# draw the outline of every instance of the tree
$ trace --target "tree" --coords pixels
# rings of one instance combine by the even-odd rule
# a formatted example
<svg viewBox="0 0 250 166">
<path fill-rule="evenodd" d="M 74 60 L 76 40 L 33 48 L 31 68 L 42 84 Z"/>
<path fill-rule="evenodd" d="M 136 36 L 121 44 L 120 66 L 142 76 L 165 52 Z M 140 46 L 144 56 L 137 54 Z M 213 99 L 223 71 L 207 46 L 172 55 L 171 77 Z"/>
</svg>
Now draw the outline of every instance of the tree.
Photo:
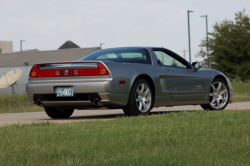
<svg viewBox="0 0 250 166">
<path fill-rule="evenodd" d="M 208 43 L 206 38 L 201 42 L 200 47 L 206 47 L 208 46 L 209 50 L 209 55 L 204 51 L 206 50 L 202 49 L 196 55 L 204 58 L 203 63 L 207 64 L 208 58 L 212 68 L 216 69 L 222 72 L 230 78 L 234 78 L 238 76 L 243 80 L 250 79 L 250 16 L 246 14 L 244 10 L 235 14 L 235 20 L 233 21 L 225 20 L 220 23 L 216 23 L 213 27 L 213 32 L 209 33 Z"/>
</svg>

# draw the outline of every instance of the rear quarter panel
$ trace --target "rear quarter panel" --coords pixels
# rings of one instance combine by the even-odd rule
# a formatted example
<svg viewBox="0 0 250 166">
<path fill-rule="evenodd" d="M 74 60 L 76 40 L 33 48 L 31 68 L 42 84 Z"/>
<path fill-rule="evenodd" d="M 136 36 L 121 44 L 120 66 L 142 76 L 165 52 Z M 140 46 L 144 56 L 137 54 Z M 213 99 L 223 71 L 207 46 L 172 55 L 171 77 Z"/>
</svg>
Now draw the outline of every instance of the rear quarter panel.
<svg viewBox="0 0 250 166">
<path fill-rule="evenodd" d="M 161 66 L 157 66 L 149 64 L 129 63 L 120 63 L 116 62 L 106 61 L 105 64 L 109 69 L 112 75 L 113 79 L 115 86 L 109 86 L 107 87 L 107 91 L 111 93 L 125 94 L 129 94 L 134 82 L 139 76 L 144 75 L 149 76 L 154 83 L 155 89 L 155 94 L 157 95 L 162 94 L 162 91 L 160 83 L 159 76 L 164 74 L 164 70 Z M 125 81 L 125 84 L 119 84 L 119 81 Z"/>
</svg>

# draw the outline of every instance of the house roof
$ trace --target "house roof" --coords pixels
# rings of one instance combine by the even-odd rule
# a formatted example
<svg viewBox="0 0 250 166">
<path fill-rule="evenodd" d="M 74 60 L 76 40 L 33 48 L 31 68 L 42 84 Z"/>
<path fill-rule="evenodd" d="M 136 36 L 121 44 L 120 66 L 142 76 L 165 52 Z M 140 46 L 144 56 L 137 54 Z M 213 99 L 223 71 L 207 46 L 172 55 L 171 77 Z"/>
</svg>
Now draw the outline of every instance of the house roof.
<svg viewBox="0 0 250 166">
<path fill-rule="evenodd" d="M 65 49 L 76 48 L 80 48 L 80 47 L 71 41 L 66 41 L 62 46 L 57 49 Z"/>
<path fill-rule="evenodd" d="M 80 48 L 68 49 L 64 49 L 49 51 L 36 51 L 22 52 L 6 53 L 0 54 L 0 67 L 6 67 L 21 66 L 25 66 L 25 62 L 27 62 L 29 67 L 30 66 L 39 63 L 49 62 L 64 61 L 75 61 L 88 54 L 95 51 L 100 49 L 100 47 L 93 47 L 89 48 Z"/>
</svg>

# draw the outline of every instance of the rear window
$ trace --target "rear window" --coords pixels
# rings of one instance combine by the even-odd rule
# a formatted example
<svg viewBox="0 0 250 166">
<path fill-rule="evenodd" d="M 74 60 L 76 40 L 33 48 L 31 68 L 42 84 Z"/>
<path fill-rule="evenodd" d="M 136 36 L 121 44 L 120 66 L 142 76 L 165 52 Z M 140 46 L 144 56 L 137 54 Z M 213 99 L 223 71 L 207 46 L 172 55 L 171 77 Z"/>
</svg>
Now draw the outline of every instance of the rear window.
<svg viewBox="0 0 250 166">
<path fill-rule="evenodd" d="M 99 50 L 92 53 L 78 60 L 78 61 L 95 60 L 106 60 L 118 62 L 140 63 L 147 64 L 151 64 L 151 58 L 149 53 L 147 49 L 143 48 L 116 48 L 112 49 L 109 49 Z"/>
</svg>

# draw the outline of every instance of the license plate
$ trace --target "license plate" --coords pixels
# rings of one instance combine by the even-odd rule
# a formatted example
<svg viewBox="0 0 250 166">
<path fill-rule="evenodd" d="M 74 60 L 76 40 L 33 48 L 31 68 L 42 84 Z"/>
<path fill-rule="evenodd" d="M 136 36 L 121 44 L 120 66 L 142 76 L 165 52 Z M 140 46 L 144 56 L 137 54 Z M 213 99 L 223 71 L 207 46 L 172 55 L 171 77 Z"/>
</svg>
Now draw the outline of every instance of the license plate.
<svg viewBox="0 0 250 166">
<path fill-rule="evenodd" d="M 58 87 L 57 90 L 57 97 L 73 97 L 74 93 L 74 88 L 72 87 Z"/>
</svg>

